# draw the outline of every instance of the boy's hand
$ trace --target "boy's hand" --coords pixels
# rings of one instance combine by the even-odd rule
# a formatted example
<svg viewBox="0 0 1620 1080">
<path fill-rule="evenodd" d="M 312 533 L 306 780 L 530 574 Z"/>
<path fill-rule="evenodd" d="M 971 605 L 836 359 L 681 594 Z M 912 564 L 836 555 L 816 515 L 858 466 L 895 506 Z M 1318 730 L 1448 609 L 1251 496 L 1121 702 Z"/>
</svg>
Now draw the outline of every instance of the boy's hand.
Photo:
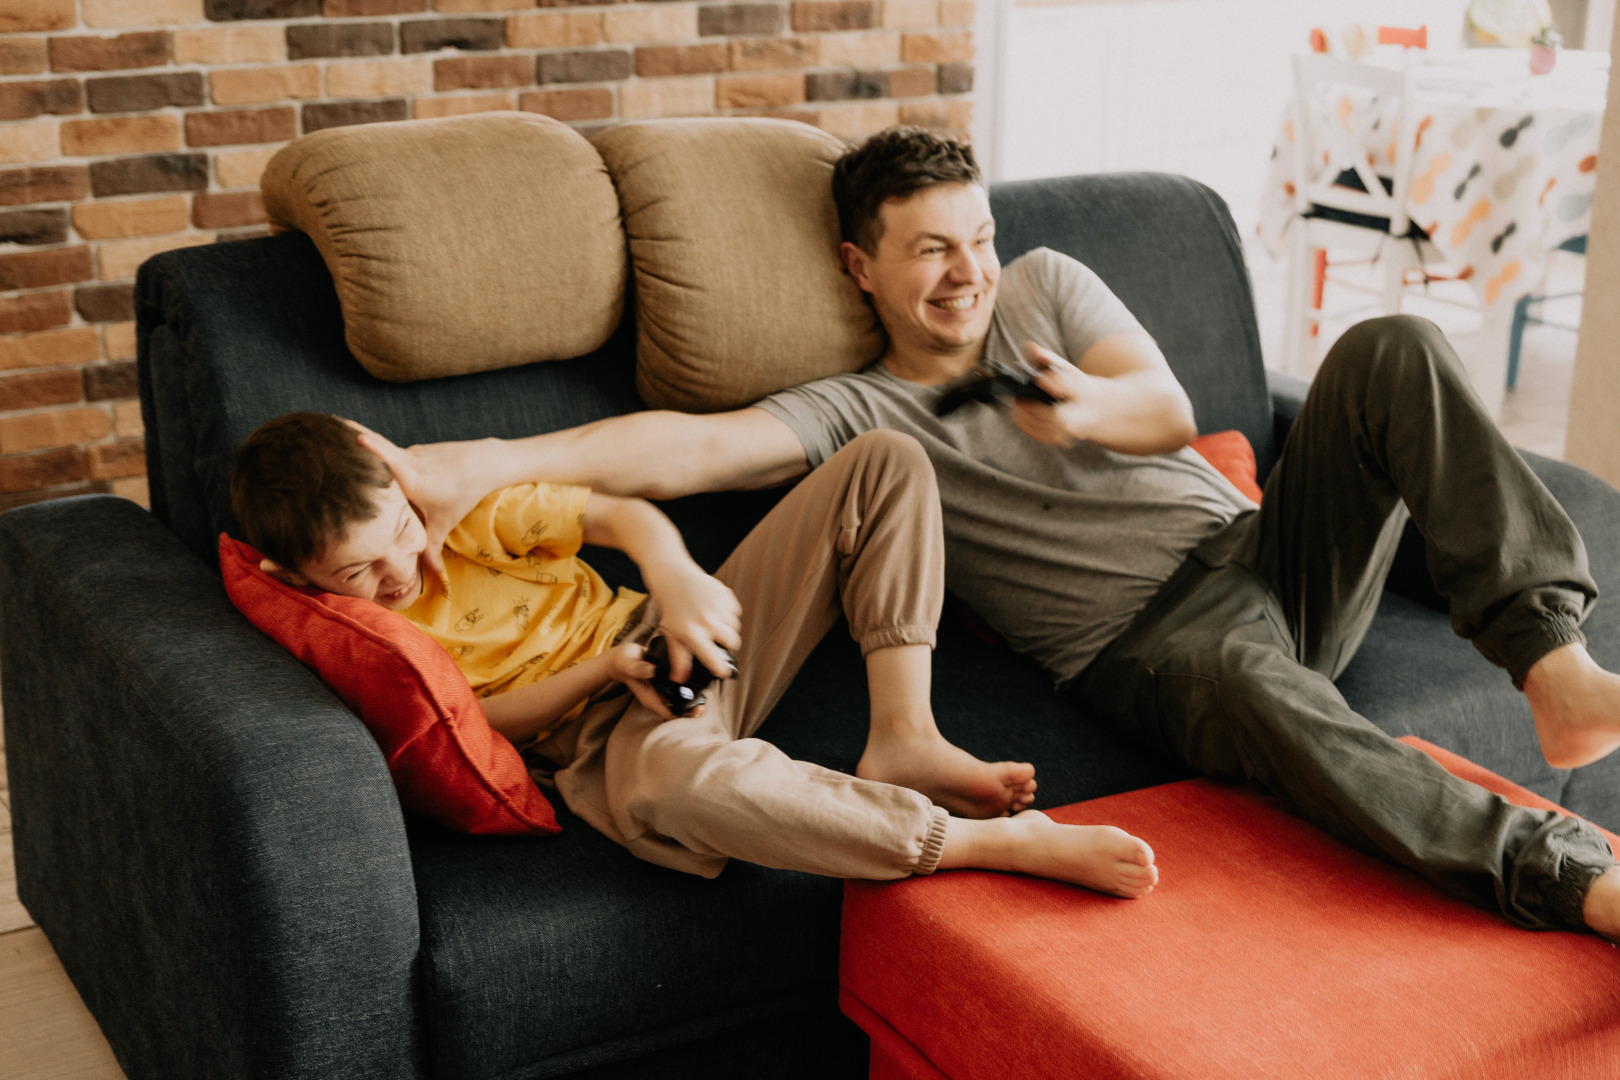
<svg viewBox="0 0 1620 1080">
<path fill-rule="evenodd" d="M 442 551 L 448 535 L 479 502 L 486 492 L 476 483 L 469 483 L 468 447 L 474 444 L 460 443 L 424 444 L 403 449 L 385 437 L 349 419 L 348 424 L 359 432 L 360 444 L 380 457 L 392 471 L 406 497 L 421 514 L 426 533 L 426 545 L 422 557 L 427 569 L 437 576 L 444 573 Z"/>
<path fill-rule="evenodd" d="M 627 687 L 638 702 L 663 719 L 676 719 L 648 680 L 656 673 L 654 665 L 643 658 L 645 649 L 642 644 L 624 641 L 601 654 L 609 662 L 609 677 Z M 700 716 L 706 706 L 700 705 L 687 714 L 691 716 Z"/>
<path fill-rule="evenodd" d="M 722 649 L 735 653 L 740 647 L 741 604 L 728 587 L 691 562 L 684 567 L 665 565 L 643 567 L 643 577 L 650 594 L 657 600 L 661 614 L 660 624 L 670 640 L 670 675 L 675 682 L 685 683 L 690 674 L 693 654 L 718 678 L 730 678 L 734 673 L 731 662 Z"/>
<path fill-rule="evenodd" d="M 1057 400 L 1051 405 L 1030 400 L 1015 399 L 1012 404 L 1012 419 L 1024 434 L 1045 445 L 1061 448 L 1072 446 L 1083 437 L 1079 434 L 1087 420 L 1088 384 L 1092 379 L 1062 356 L 1033 342 L 1025 342 L 1026 360 L 1041 373 L 1035 383 Z"/>
</svg>

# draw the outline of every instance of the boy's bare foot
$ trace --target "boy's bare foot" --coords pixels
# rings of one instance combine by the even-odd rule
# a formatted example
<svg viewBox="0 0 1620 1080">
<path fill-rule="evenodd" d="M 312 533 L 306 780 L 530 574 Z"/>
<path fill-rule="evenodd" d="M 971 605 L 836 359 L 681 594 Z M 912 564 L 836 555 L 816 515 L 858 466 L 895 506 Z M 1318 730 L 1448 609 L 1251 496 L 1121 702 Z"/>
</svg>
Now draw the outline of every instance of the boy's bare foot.
<svg viewBox="0 0 1620 1080">
<path fill-rule="evenodd" d="M 1613 866 L 1593 881 L 1583 901 L 1583 917 L 1588 927 L 1601 936 L 1613 942 L 1620 942 L 1620 866 Z"/>
<path fill-rule="evenodd" d="M 1143 841 L 1113 826 L 1082 826 L 1056 823 L 1040 811 L 1028 810 L 1009 818 L 986 820 L 954 819 L 949 823 L 939 869 L 974 868 L 1018 872 L 1073 883 L 1107 894 L 1133 899 L 1148 895 L 1159 880 L 1152 849 Z"/>
<path fill-rule="evenodd" d="M 1583 645 L 1575 643 L 1553 650 L 1532 666 L 1522 682 L 1545 758 L 1554 768 L 1575 768 L 1594 762 L 1620 747 L 1620 676 L 1603 669 L 1592 659 Z"/>
<path fill-rule="evenodd" d="M 855 772 L 862 779 L 888 783 L 916 790 L 957 817 L 981 819 L 1019 813 L 1032 803 L 1036 786 L 1033 764 L 1014 762 L 984 762 L 944 739 L 938 732 L 890 733 L 873 730 Z"/>
</svg>

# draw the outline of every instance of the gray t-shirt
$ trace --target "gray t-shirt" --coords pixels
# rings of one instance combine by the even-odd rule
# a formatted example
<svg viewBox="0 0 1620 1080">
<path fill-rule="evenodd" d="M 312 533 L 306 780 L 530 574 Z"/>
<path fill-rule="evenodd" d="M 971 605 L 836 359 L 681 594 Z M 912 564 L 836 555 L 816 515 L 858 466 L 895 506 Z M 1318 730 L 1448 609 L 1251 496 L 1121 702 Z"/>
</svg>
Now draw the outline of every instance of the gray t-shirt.
<svg viewBox="0 0 1620 1080">
<path fill-rule="evenodd" d="M 1154 456 L 1122 455 L 1085 442 L 1063 450 L 1038 444 L 1018 430 L 1005 407 L 973 402 L 940 419 L 932 411 L 943 390 L 896 379 L 880 361 L 860 372 L 823 379 L 772 395 L 758 405 L 793 428 L 814 468 L 862 431 L 883 427 L 908 433 L 921 441 L 937 472 L 944 515 L 948 585 L 1014 647 L 1047 667 L 1061 682 L 1077 674 L 1122 630 L 1196 545 L 1253 504 L 1190 448 Z M 1043 247 L 1004 266 L 987 349 L 1002 355 L 1028 339 L 1075 361 L 1103 336 L 1142 330 L 1139 323 L 1093 272 L 1069 257 Z"/>
</svg>

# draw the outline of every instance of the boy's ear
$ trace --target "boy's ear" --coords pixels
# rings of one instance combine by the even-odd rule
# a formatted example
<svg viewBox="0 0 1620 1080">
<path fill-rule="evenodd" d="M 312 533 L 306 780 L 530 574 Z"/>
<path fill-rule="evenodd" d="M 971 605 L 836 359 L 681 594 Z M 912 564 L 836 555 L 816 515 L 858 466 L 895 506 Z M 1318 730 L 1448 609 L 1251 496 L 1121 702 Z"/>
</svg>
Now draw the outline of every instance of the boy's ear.
<svg viewBox="0 0 1620 1080">
<path fill-rule="evenodd" d="M 312 583 L 302 575 L 297 572 L 283 567 L 269 558 L 262 558 L 259 568 L 268 575 L 284 584 L 294 587 L 312 587 Z"/>
</svg>

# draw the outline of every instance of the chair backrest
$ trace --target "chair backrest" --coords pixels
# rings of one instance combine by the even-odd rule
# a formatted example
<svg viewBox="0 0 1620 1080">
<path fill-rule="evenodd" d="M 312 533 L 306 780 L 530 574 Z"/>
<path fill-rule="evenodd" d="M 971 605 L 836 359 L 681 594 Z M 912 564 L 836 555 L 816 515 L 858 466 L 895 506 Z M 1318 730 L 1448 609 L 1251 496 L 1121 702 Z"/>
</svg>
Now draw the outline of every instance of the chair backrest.
<svg viewBox="0 0 1620 1080">
<path fill-rule="evenodd" d="M 1410 113 L 1410 95 L 1406 73 L 1379 65 L 1313 53 L 1294 56 L 1293 149 L 1293 180 L 1296 211 L 1305 215 L 1313 205 L 1388 220 L 1391 235 L 1404 235 L 1409 223 L 1405 208 L 1415 142 Z"/>
</svg>

